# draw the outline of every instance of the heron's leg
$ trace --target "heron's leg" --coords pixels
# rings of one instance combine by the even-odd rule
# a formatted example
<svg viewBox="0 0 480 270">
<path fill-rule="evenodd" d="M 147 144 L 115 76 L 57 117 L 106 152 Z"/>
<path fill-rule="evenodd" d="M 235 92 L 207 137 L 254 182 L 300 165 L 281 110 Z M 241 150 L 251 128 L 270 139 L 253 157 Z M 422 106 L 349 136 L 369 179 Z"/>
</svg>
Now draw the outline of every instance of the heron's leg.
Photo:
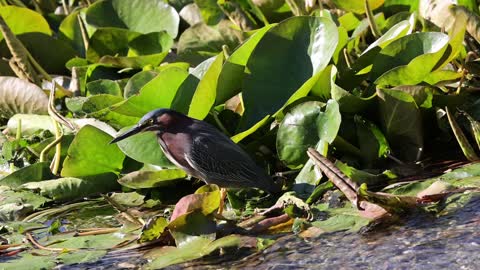
<svg viewBox="0 0 480 270">
<path fill-rule="evenodd" d="M 219 209 L 218 210 L 218 214 L 221 215 L 222 215 L 224 207 L 225 201 L 225 200 L 227 193 L 225 188 L 221 188 L 220 191 L 221 196 Z"/>
</svg>

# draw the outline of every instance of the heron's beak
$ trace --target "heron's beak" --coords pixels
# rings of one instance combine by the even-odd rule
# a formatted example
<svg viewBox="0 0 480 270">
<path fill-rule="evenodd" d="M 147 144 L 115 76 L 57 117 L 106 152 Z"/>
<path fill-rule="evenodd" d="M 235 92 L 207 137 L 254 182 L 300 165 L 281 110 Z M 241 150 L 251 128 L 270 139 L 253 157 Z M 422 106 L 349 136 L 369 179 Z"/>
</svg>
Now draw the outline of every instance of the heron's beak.
<svg viewBox="0 0 480 270">
<path fill-rule="evenodd" d="M 110 144 L 115 143 L 127 138 L 143 131 L 144 127 L 145 126 L 139 125 L 135 125 L 135 126 L 122 134 L 113 139 L 110 143 Z"/>
</svg>

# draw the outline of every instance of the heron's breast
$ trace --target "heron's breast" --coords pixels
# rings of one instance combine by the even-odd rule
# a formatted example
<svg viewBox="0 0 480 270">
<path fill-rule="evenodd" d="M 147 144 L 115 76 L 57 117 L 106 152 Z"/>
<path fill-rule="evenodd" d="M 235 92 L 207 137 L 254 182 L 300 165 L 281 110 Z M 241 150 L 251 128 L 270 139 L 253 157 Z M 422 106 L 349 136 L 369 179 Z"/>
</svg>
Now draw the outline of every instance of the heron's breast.
<svg viewBox="0 0 480 270">
<path fill-rule="evenodd" d="M 189 152 L 189 147 L 191 147 L 190 138 L 187 134 L 183 133 L 164 133 L 160 134 L 158 140 L 161 147 L 168 159 L 177 166 L 184 170 L 188 173 L 195 176 L 195 171 L 189 164 L 185 158 L 185 154 Z"/>
</svg>

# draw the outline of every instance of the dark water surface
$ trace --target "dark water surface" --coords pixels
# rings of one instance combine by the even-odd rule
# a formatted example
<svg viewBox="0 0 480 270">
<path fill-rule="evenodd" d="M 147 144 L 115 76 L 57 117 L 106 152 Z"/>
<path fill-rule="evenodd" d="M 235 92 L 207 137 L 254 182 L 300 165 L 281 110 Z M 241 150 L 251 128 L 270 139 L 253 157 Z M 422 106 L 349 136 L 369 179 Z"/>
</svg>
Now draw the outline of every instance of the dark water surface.
<svg viewBox="0 0 480 270">
<path fill-rule="evenodd" d="M 290 235 L 281 238 L 273 245 L 262 252 L 237 260 L 227 257 L 218 257 L 211 260 L 204 260 L 172 266 L 167 269 L 288 269 L 427 269 L 431 270 L 442 269 L 480 269 L 480 196 L 475 196 L 467 205 L 456 211 L 437 218 L 425 213 L 415 214 L 404 223 L 379 230 L 378 228 L 371 232 L 352 234 L 346 234 L 345 232 L 323 235 L 314 239 L 306 240 Z M 140 258 L 139 254 L 127 254 L 122 258 L 108 256 L 99 262 L 73 266 L 64 269 L 114 269 L 129 268 L 143 263 L 133 258 Z"/>
</svg>

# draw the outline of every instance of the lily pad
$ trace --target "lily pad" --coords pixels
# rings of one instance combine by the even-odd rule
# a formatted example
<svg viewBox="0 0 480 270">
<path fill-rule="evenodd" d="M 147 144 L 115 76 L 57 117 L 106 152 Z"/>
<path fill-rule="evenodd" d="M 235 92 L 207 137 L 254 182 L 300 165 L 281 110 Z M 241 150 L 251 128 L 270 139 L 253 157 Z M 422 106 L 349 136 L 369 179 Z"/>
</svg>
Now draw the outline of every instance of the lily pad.
<svg viewBox="0 0 480 270">
<path fill-rule="evenodd" d="M 111 172 L 118 174 L 122 168 L 125 156 L 115 144 L 108 144 L 112 140 L 112 136 L 90 125 L 85 125 L 76 135 L 68 150 L 68 154 L 63 164 L 61 175 L 65 177 L 78 177 L 102 174 Z"/>
<path fill-rule="evenodd" d="M 341 121 L 341 117 L 337 102 L 330 100 L 327 105 L 324 112 L 320 111 L 324 107 L 324 103 L 312 101 L 303 103 L 293 108 L 285 117 L 279 127 L 277 138 L 277 151 L 280 159 L 284 162 L 291 168 L 298 168 L 307 162 L 308 158 L 306 151 L 310 147 L 314 147 L 321 140 L 325 142 L 331 143 L 335 138 L 339 129 Z"/>
<path fill-rule="evenodd" d="M 417 33 L 406 36 L 394 41 L 380 51 L 374 60 L 371 75 L 371 79 L 373 79 L 377 85 L 390 85 L 394 86 L 403 85 L 414 85 L 421 82 L 434 68 L 440 60 L 448 46 L 448 36 L 442 33 L 432 32 L 426 32 L 424 33 Z"/>
<path fill-rule="evenodd" d="M 202 77 L 192 98 L 190 105 L 188 114 L 190 117 L 202 120 L 207 116 L 214 104 L 216 99 L 217 84 L 220 73 L 223 63 L 224 57 L 223 53 L 220 53 L 211 64 L 208 69 Z"/>
<path fill-rule="evenodd" d="M 108 1 L 104 0 L 102 1 L 97 1 L 88 8 L 86 12 L 86 17 L 87 23 L 97 27 L 111 27 L 126 28 L 141 33 L 145 33 L 165 31 L 173 38 L 177 36 L 179 25 L 179 16 L 175 9 L 163 1 L 159 0 L 116 0 Z"/>
<path fill-rule="evenodd" d="M 118 184 L 116 182 L 116 174 L 107 174 L 93 178 L 82 179 L 69 177 L 43 181 L 26 183 L 19 187 L 22 189 L 31 190 L 38 193 L 43 196 L 51 199 L 55 201 L 65 201 L 82 198 L 88 196 L 97 195 L 100 193 L 105 193 L 118 188 Z"/>
<path fill-rule="evenodd" d="M 241 129 L 245 131 L 267 115 L 277 112 L 302 85 L 312 76 L 326 67 L 334 52 L 338 41 L 338 32 L 334 23 L 330 19 L 315 17 L 297 16 L 286 20 L 268 30 L 254 49 L 246 65 L 250 74 L 244 78 L 243 98 L 245 110 L 241 124 Z"/>
<path fill-rule="evenodd" d="M 154 78 L 149 81 L 142 87 L 137 95 L 132 95 L 124 102 L 114 108 L 114 111 L 126 115 L 138 117 L 141 117 L 145 114 L 155 109 L 162 108 L 170 108 L 178 90 L 189 74 L 185 70 L 175 67 L 171 67 L 162 71 Z"/>
<path fill-rule="evenodd" d="M 413 97 L 407 93 L 400 90 L 378 89 L 379 104 L 382 128 L 386 137 L 392 148 L 393 154 L 399 158 L 411 161 L 418 160 L 421 156 L 423 149 L 422 117 L 419 109 Z"/>
<path fill-rule="evenodd" d="M 9 27 L 14 34 L 17 35 L 24 33 L 35 32 L 43 33 L 49 35 L 53 34 L 48 23 L 43 17 L 42 15 L 30 9 L 11 5 L 0 6 L 0 16 L 2 16 Z M 3 40 L 3 36 L 0 32 L 0 40 Z"/>
<path fill-rule="evenodd" d="M 179 169 L 163 169 L 156 171 L 136 171 L 128 174 L 119 179 L 118 182 L 122 185 L 131 188 L 136 189 L 145 188 L 160 187 L 169 185 L 173 185 L 179 181 L 187 176 L 187 175 L 183 170 Z"/>
<path fill-rule="evenodd" d="M 27 166 L 16 171 L 1 179 L 0 180 L 0 186 L 4 185 L 13 188 L 15 188 L 25 183 L 29 182 L 40 181 L 50 179 L 55 176 L 51 173 L 48 162 L 39 162 L 28 166 Z"/>
<path fill-rule="evenodd" d="M 139 162 L 170 168 L 174 168 L 175 166 L 171 164 L 161 149 L 156 137 L 155 133 L 151 132 L 144 132 L 127 138 L 117 143 L 122 152 L 126 155 L 135 160 Z M 127 127 L 119 131 L 120 133 L 126 130 L 131 127 Z"/>
</svg>

